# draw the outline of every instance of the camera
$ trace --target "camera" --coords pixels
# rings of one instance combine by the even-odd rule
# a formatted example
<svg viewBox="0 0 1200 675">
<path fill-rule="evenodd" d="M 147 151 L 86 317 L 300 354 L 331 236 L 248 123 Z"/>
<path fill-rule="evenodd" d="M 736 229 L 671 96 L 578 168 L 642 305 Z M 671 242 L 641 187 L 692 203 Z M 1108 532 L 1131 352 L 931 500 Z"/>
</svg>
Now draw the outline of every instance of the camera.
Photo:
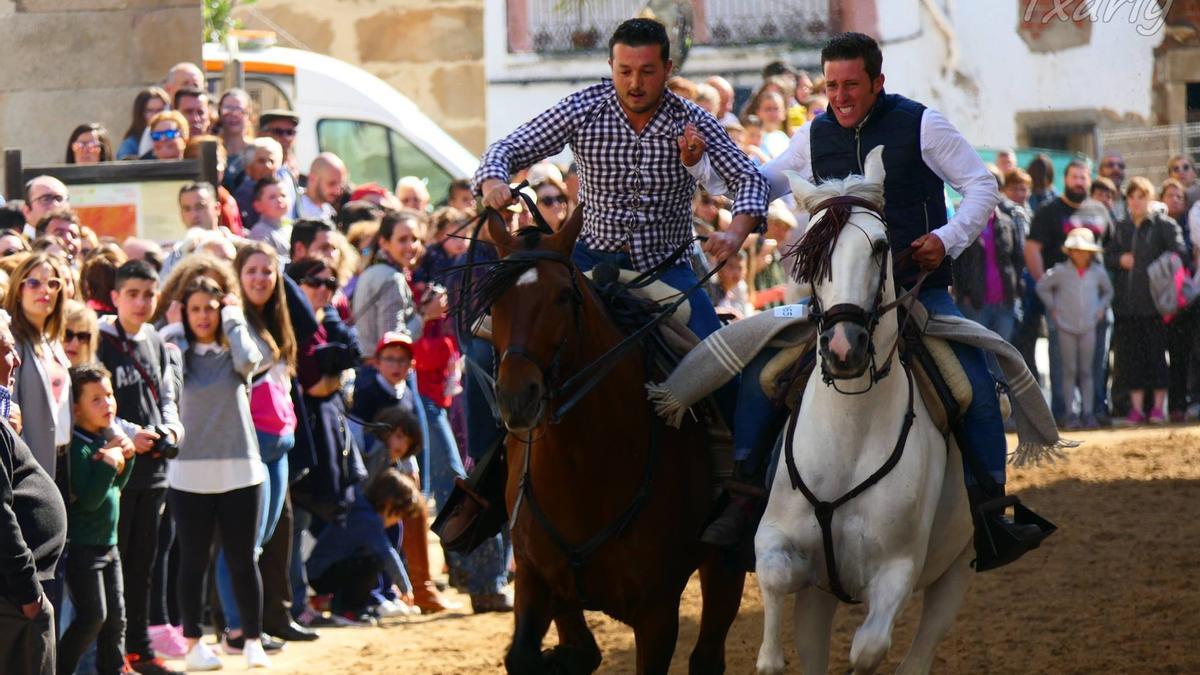
<svg viewBox="0 0 1200 675">
<path fill-rule="evenodd" d="M 155 425 L 152 429 L 159 437 L 154 443 L 150 451 L 153 456 L 168 459 L 174 459 L 179 453 L 179 448 L 177 444 L 171 440 L 171 435 L 169 430 L 163 425 Z"/>
</svg>

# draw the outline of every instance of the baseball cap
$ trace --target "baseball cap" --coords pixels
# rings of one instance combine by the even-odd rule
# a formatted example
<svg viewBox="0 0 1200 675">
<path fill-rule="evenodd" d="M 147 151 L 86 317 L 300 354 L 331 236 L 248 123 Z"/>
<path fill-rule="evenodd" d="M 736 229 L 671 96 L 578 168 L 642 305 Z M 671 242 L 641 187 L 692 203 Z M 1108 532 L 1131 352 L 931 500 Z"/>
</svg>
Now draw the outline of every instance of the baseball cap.
<svg viewBox="0 0 1200 675">
<path fill-rule="evenodd" d="M 263 129 L 273 121 L 280 120 L 288 120 L 298 125 L 300 121 L 298 114 L 293 111 L 285 109 L 274 109 L 263 112 L 259 117 L 259 128 Z"/>
<path fill-rule="evenodd" d="M 412 355 L 413 349 L 413 339 L 407 332 L 397 331 L 389 331 L 384 334 L 378 342 L 375 349 L 375 354 L 378 355 L 384 348 L 395 345 L 403 345 Z"/>
</svg>

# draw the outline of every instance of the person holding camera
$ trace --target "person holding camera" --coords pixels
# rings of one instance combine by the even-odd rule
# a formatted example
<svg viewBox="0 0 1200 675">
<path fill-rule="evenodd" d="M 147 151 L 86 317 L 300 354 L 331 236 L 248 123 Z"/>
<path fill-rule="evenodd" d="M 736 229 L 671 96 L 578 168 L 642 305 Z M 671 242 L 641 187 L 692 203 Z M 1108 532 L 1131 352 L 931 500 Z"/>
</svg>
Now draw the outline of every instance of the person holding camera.
<svg viewBox="0 0 1200 675">
<path fill-rule="evenodd" d="M 183 355 L 183 384 L 180 399 L 181 419 L 192 430 L 183 443 L 179 459 L 171 463 L 167 473 L 169 487 L 167 497 L 176 524 L 180 555 L 178 597 L 187 647 L 186 662 L 189 671 L 218 669 L 222 663 L 202 639 L 201 621 L 204 603 L 204 592 L 214 533 L 219 530 L 242 625 L 243 652 L 248 669 L 271 665 L 261 642 L 262 582 L 256 562 L 266 469 L 262 461 L 250 406 L 249 381 L 264 357 L 248 328 L 239 295 L 226 292 L 212 280 L 202 276 L 193 281 L 182 293 L 183 318 L 163 329 L 163 338 L 178 346 Z"/>
<path fill-rule="evenodd" d="M 380 227 L 372 243 L 372 253 L 367 266 L 359 277 L 354 293 L 352 306 L 360 349 L 365 354 L 371 354 L 379 340 L 388 332 L 398 331 L 407 332 L 415 340 L 420 338 L 426 322 L 445 315 L 447 308 L 447 298 L 444 290 L 434 289 L 416 302 L 410 284 L 409 275 L 421 252 L 420 235 L 424 225 L 422 214 L 407 210 L 387 210 L 380 222 Z"/>
<path fill-rule="evenodd" d="M 118 545 L 123 573 L 126 619 L 126 652 L 131 666 L 136 672 L 160 675 L 175 673 L 156 654 L 150 644 L 148 625 L 153 572 L 158 546 L 159 527 L 167 489 L 167 460 L 175 456 L 184 437 L 177 404 L 169 348 L 150 322 L 158 302 L 158 273 L 146 261 L 131 260 L 118 267 L 111 296 L 117 315 L 101 318 L 98 358 L 111 374 L 119 425 L 132 440 L 138 457 L 121 495 L 118 528 Z"/>
</svg>

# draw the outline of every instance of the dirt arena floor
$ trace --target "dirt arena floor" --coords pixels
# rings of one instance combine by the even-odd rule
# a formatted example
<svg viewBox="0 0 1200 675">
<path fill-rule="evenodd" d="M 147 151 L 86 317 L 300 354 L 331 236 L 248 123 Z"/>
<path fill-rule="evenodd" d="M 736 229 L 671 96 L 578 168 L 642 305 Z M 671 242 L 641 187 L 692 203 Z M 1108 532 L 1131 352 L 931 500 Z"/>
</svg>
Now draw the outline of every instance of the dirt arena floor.
<svg viewBox="0 0 1200 675">
<path fill-rule="evenodd" d="M 1011 472 L 1010 481 L 1026 503 L 1058 524 L 1061 530 L 1017 564 L 973 578 L 966 602 L 951 633 L 940 647 L 934 673 L 1200 673 L 1200 426 L 1070 434 L 1086 443 L 1071 451 L 1068 463 Z M 318 643 L 289 645 L 275 660 L 275 673 L 424 673 L 440 675 L 499 672 L 512 626 L 511 615 L 469 615 L 461 612 L 389 622 L 380 628 L 326 630 Z M 750 576 L 740 614 L 728 640 L 730 674 L 752 673 L 761 636 L 762 615 L 757 584 Z M 634 649 L 631 631 L 598 613 L 588 616 L 604 654 L 601 673 L 633 673 Z M 683 601 L 680 638 L 672 673 L 686 673 L 686 658 L 696 635 L 701 605 L 695 578 Z M 845 673 L 851 636 L 863 616 L 862 608 L 840 609 L 837 620 L 831 672 Z M 900 620 L 884 672 L 894 671 L 913 633 L 920 599 L 915 597 Z M 226 657 L 226 672 L 241 670 L 241 657 Z M 788 660 L 798 673 L 788 625 Z"/>
</svg>

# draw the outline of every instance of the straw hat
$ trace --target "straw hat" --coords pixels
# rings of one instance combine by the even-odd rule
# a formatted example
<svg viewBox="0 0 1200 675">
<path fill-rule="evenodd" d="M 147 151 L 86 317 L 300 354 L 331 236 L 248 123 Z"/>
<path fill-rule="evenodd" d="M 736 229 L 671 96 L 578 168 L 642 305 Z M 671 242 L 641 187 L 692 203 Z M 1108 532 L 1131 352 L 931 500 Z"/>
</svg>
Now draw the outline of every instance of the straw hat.
<svg viewBox="0 0 1200 675">
<path fill-rule="evenodd" d="M 1083 227 L 1073 228 L 1069 233 L 1063 247 L 1063 251 L 1076 250 L 1088 251 L 1094 253 L 1101 252 L 1101 247 L 1095 243 L 1095 237 L 1093 232 L 1089 228 Z"/>
</svg>

